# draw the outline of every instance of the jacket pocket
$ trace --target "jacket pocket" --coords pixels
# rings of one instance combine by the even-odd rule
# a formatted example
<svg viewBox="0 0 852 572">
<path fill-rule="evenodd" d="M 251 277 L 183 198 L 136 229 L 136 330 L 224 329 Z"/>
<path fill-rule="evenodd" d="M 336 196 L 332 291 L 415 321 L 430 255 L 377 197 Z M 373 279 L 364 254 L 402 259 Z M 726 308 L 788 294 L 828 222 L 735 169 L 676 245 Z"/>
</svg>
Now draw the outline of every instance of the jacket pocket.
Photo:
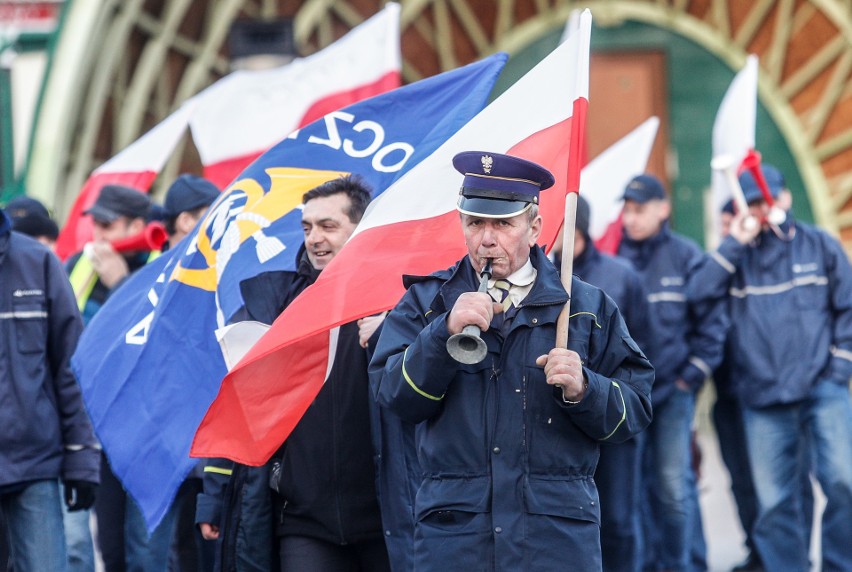
<svg viewBox="0 0 852 572">
<path fill-rule="evenodd" d="M 581 477 L 572 479 L 558 478 L 550 478 L 530 475 L 526 480 L 524 488 L 526 506 L 526 510 L 529 514 L 542 515 L 600 523 L 600 510 L 597 490 L 592 477 Z"/>
<path fill-rule="evenodd" d="M 416 517 L 414 545 L 415 569 L 420 570 L 455 570 L 476 571 L 493 569 L 490 563 L 492 540 L 490 506 L 490 477 L 425 479 L 416 496 Z"/>
<path fill-rule="evenodd" d="M 18 351 L 22 354 L 34 354 L 41 353 L 45 350 L 47 342 L 47 314 L 45 299 L 32 297 L 19 301 L 13 301 L 12 307 L 13 311 L 14 332 Z"/>
</svg>

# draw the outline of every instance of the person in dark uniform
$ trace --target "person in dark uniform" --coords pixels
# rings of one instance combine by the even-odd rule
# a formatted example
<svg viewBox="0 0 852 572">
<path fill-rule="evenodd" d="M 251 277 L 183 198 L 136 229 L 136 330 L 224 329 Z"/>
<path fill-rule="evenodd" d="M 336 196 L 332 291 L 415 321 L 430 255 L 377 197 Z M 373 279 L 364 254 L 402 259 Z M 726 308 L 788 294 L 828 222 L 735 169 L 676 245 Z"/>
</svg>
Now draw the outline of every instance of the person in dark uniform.
<svg viewBox="0 0 852 572">
<path fill-rule="evenodd" d="M 735 374 L 735 388 L 742 410 L 748 456 L 759 509 L 750 534 L 765 570 L 808 570 L 810 542 L 801 474 L 811 465 L 827 499 L 821 526 L 822 571 L 852 570 L 852 467 L 852 411 L 848 386 L 852 372 L 852 268 L 839 242 L 823 231 L 795 220 L 790 212 L 772 211 L 751 171 L 745 171 L 739 180 L 750 211 L 736 214 L 729 231 L 695 285 L 697 295 L 721 299 L 729 305 L 732 318 L 728 359 Z M 768 190 L 777 201 L 776 206 L 793 204 L 781 172 L 769 164 L 761 168 Z"/>
<path fill-rule="evenodd" d="M 622 442 L 646 427 L 651 419 L 650 392 L 654 370 L 630 335 L 614 302 L 600 290 L 576 279 L 572 285 L 568 349 L 556 348 L 556 320 L 569 297 L 555 269 L 536 244 L 542 224 L 538 211 L 538 192 L 554 184 L 550 171 L 523 159 L 496 153 L 466 152 L 455 156 L 454 165 L 464 176 L 458 207 L 468 254 L 452 268 L 423 277 L 407 277 L 408 291 L 384 323 L 370 368 L 373 391 L 379 404 L 416 426 L 415 438 L 422 479 L 415 499 L 413 560 L 415 570 L 556 570 L 569 565 L 574 570 L 601 570 L 599 499 L 593 477 L 599 454 L 599 442 Z M 489 352 L 479 364 L 461 365 L 448 354 L 447 338 L 472 324 L 480 328 Z M 486 260 L 493 262 L 488 294 L 476 292 Z"/>
<path fill-rule="evenodd" d="M 219 539 L 219 569 L 239 572 L 277 570 L 308 572 L 385 572 L 390 568 L 376 492 L 376 476 L 370 422 L 370 398 L 367 375 L 370 342 L 383 318 L 376 316 L 341 325 L 333 365 L 320 392 L 269 464 L 263 467 L 249 467 L 219 459 L 208 459 L 204 471 L 204 492 L 199 495 L 196 520 L 206 539 Z M 370 190 L 359 176 L 346 176 L 325 183 L 303 194 L 302 224 L 305 242 L 298 255 L 296 271 L 269 271 L 240 283 L 245 304 L 234 321 L 252 320 L 270 324 L 300 294 L 315 281 L 348 240 L 370 203 Z"/>
<path fill-rule="evenodd" d="M 669 229 L 670 204 L 661 181 L 652 175 L 642 174 L 633 178 L 624 189 L 622 219 L 624 236 L 616 253 L 631 262 L 641 278 L 646 292 L 653 335 L 645 338 L 643 348 L 657 371 L 652 395 L 655 413 L 654 421 L 641 439 L 643 460 L 648 470 L 643 472 L 643 497 L 649 500 L 643 519 L 645 539 L 645 560 L 654 570 L 683 571 L 695 565 L 690 547 L 703 544 L 696 478 L 693 468 L 692 429 L 697 394 L 704 382 L 721 360 L 728 319 L 723 306 L 716 301 L 700 302 L 689 298 L 689 286 L 699 268 L 707 262 L 707 257 L 694 242 Z"/>
<path fill-rule="evenodd" d="M 601 538 L 604 572 L 637 571 L 641 569 L 642 536 L 640 516 L 640 476 L 641 462 L 638 439 L 629 439 L 621 443 L 603 443 L 595 478 L 601 498 Z M 577 208 L 573 258 L 573 272 L 575 276 L 592 285 L 600 288 L 615 301 L 624 318 L 632 337 L 643 347 L 643 338 L 651 334 L 645 291 L 640 278 L 627 260 L 602 253 L 596 247 L 589 234 L 591 211 L 589 203 L 579 195 Z M 561 245 L 552 254 L 558 269 L 561 264 L 562 254 Z"/>
</svg>

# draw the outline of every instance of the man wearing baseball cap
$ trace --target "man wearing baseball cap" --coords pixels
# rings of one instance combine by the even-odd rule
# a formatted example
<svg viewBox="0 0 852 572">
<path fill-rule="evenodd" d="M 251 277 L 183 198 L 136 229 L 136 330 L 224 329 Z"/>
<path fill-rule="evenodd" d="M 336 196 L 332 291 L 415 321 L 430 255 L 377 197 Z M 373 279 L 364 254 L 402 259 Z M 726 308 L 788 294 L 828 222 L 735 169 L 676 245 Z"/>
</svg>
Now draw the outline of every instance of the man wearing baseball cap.
<svg viewBox="0 0 852 572">
<path fill-rule="evenodd" d="M 700 519 L 695 476 L 692 469 L 691 436 L 697 391 L 721 360 L 728 317 L 721 308 L 711 304 L 699 304 L 690 298 L 689 285 L 698 268 L 708 259 L 695 243 L 671 230 L 668 223 L 671 206 L 661 181 L 653 175 L 642 174 L 633 178 L 625 187 L 622 216 L 623 238 L 616 253 L 630 261 L 642 280 L 649 305 L 648 331 L 642 334 L 643 347 L 655 369 L 656 375 L 653 391 L 654 420 L 643 437 L 644 457 L 652 472 L 643 474 L 644 497 L 655 503 L 659 518 L 652 518 L 649 512 L 643 515 L 647 554 L 663 570 L 688 570 L 691 542 L 700 532 Z M 656 538 L 658 545 L 650 545 Z"/>
<path fill-rule="evenodd" d="M 780 171 L 771 165 L 760 166 L 767 187 L 763 189 L 751 171 L 746 171 L 738 178 L 750 210 L 735 214 L 729 234 L 718 247 L 700 282 L 702 295 L 725 300 L 730 306 L 732 321 L 729 357 L 735 390 L 743 410 L 746 443 L 758 504 L 758 515 L 751 532 L 753 543 L 766 570 L 809 570 L 809 533 L 803 514 L 803 492 L 800 475 L 813 458 L 815 475 L 827 499 L 822 519 L 822 570 L 852 570 L 852 548 L 848 541 L 852 533 L 852 411 L 848 386 L 852 373 L 852 268 L 840 243 L 824 231 L 796 220 L 789 211 L 780 217 L 774 216 L 765 189 L 777 208 L 788 209 L 793 201 Z"/>
<path fill-rule="evenodd" d="M 93 240 L 84 250 L 71 256 L 66 263 L 66 269 L 84 324 L 88 324 L 108 298 L 128 276 L 146 264 L 153 253 L 146 251 L 117 252 L 111 242 L 140 234 L 144 230 L 151 203 L 147 195 L 135 189 L 119 185 L 106 185 L 101 190 L 94 204 L 83 213 L 93 219 Z M 97 542 L 107 570 L 123 569 L 125 561 L 123 548 L 111 540 L 124 534 L 124 507 L 115 502 L 116 493 L 123 494 L 122 487 L 102 454 L 100 495 L 94 506 L 98 522 Z M 85 549 L 75 549 L 85 568 L 93 559 L 88 529 L 88 513 L 73 522 L 66 521 L 66 530 L 72 530 L 78 545 L 87 545 Z"/>
<path fill-rule="evenodd" d="M 46 207 L 39 200 L 26 196 L 18 196 L 8 202 L 5 209 L 12 222 L 12 229 L 32 237 L 52 250 L 58 237 L 59 231 L 58 227 L 51 217 Z"/>
<path fill-rule="evenodd" d="M 119 253 L 112 247 L 111 242 L 139 234 L 144 230 L 151 203 L 147 195 L 135 189 L 119 185 L 105 185 L 94 204 L 83 213 L 93 218 L 93 239 L 85 257 L 81 251 L 69 257 L 66 266 L 85 325 L 89 322 L 105 301 L 110 291 L 120 284 L 130 273 L 142 267 L 148 261 L 149 253 L 136 251 Z"/>
<path fill-rule="evenodd" d="M 468 254 L 453 267 L 424 277 L 406 277 L 407 293 L 386 319 L 371 365 L 371 381 L 378 403 L 416 426 L 416 442 L 422 476 L 414 505 L 413 561 L 415 570 L 503 570 L 562 569 L 568 560 L 577 571 L 601 569 L 599 501 L 593 477 L 600 441 L 620 442 L 646 427 L 652 417 L 649 396 L 654 370 L 629 335 L 616 305 L 598 289 L 578 280 L 573 280 L 569 349 L 555 348 L 557 318 L 568 297 L 555 269 L 536 244 L 543 223 L 538 211 L 539 192 L 555 183 L 550 172 L 538 165 L 511 155 L 475 151 L 456 154 L 453 164 L 463 177 L 457 206 Z M 459 364 L 447 351 L 447 339 L 469 325 L 478 326 L 488 351 L 480 364 Z M 490 260 L 492 271 L 487 293 L 477 292 L 481 271 Z"/>
<path fill-rule="evenodd" d="M 166 194 L 163 207 L 164 222 L 166 230 L 169 236 L 169 246 L 173 247 L 192 231 L 198 221 L 207 209 L 219 196 L 219 189 L 211 182 L 203 178 L 190 174 L 181 174 L 172 184 Z"/>
</svg>

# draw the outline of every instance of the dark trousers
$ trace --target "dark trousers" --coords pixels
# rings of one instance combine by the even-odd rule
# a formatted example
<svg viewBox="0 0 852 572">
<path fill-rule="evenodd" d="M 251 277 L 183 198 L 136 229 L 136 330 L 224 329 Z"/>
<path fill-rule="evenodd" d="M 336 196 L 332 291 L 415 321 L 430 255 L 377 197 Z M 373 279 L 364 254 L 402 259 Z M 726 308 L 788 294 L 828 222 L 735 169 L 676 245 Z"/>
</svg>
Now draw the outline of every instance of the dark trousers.
<svg viewBox="0 0 852 572">
<path fill-rule="evenodd" d="M 757 500 L 751 475 L 741 408 L 736 400 L 722 396 L 718 396 L 712 412 L 713 419 L 717 434 L 722 459 L 729 472 L 731 481 L 731 488 L 735 501 L 741 525 L 746 535 L 746 543 L 749 550 L 754 550 L 754 546 L 751 533 L 757 514 Z"/>
<path fill-rule="evenodd" d="M 640 570 L 641 555 L 640 546 L 641 533 L 640 510 L 640 477 L 641 461 L 637 439 L 631 439 L 626 442 L 617 444 L 603 443 L 600 449 L 600 458 L 594 477 L 599 491 L 601 512 L 601 544 L 603 560 L 603 570 L 607 572 L 631 572 Z"/>
<path fill-rule="evenodd" d="M 12 569 L 9 562 L 10 554 L 8 532 L 7 526 L 5 522 L 5 518 L 1 512 L 0 515 L 0 572 Z"/>
<path fill-rule="evenodd" d="M 308 537 L 298 536 L 287 536 L 279 538 L 281 571 L 318 572 L 390 572 L 390 566 L 383 538 L 344 545 L 339 545 Z"/>
<path fill-rule="evenodd" d="M 197 496 L 202 490 L 202 483 L 201 479 L 191 477 L 186 479 L 179 489 L 175 501 L 177 511 L 170 551 L 169 572 L 212 572 L 214 567 L 215 551 L 215 541 L 204 540 L 195 524 L 196 500 Z"/>
<path fill-rule="evenodd" d="M 125 518 L 126 494 L 120 482 L 114 474 L 104 454 L 102 456 L 100 483 L 96 497 L 95 510 L 97 521 L 97 543 L 103 559 L 106 572 L 124 572 L 126 568 L 124 535 L 125 527 Z"/>
</svg>

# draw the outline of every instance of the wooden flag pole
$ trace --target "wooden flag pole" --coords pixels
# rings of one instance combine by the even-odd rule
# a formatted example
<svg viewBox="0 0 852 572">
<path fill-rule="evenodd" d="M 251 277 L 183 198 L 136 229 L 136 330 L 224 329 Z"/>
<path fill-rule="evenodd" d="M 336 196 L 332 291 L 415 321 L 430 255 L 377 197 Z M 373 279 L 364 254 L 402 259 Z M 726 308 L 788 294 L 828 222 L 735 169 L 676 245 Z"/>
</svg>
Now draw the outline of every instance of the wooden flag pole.
<svg viewBox="0 0 852 572">
<path fill-rule="evenodd" d="M 556 347 L 567 349 L 569 322 L 571 302 L 570 298 L 573 272 L 573 257 L 578 196 L 578 192 L 569 192 L 566 197 L 565 208 L 565 215 L 563 225 L 563 237 L 561 267 L 561 282 L 569 296 L 558 317 L 557 324 Z"/>
</svg>

